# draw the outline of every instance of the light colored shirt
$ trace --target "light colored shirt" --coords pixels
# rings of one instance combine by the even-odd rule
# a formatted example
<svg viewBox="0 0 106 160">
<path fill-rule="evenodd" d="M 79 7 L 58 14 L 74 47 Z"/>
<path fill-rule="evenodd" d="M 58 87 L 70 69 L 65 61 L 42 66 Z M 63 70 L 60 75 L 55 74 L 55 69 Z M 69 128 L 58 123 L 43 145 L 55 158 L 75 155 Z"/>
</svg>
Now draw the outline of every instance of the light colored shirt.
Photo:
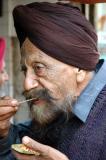
<svg viewBox="0 0 106 160">
<path fill-rule="evenodd" d="M 97 66 L 94 77 L 92 78 L 90 82 L 78 98 L 76 102 L 73 107 L 72 111 L 81 121 L 86 122 L 86 120 L 94 103 L 96 98 L 100 92 L 106 84 L 106 61 L 102 60 L 100 60 L 99 64 Z"/>
</svg>

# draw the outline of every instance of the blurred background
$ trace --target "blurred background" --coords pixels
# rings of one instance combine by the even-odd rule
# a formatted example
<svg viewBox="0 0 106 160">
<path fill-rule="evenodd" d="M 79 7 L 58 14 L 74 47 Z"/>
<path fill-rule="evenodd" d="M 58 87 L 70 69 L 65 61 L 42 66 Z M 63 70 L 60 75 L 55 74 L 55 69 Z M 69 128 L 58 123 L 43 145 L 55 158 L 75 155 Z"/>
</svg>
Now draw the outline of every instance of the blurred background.
<svg viewBox="0 0 106 160">
<path fill-rule="evenodd" d="M 44 0 L 1 0 L 0 1 L 0 37 L 1 37 L 5 38 L 6 42 L 6 55 L 5 59 L 6 63 L 6 69 L 8 73 L 9 77 L 9 81 L 2 87 L 0 89 L 0 96 L 8 95 L 20 101 L 24 99 L 23 95 L 22 97 L 23 85 L 23 76 L 20 70 L 20 50 L 18 40 L 15 32 L 13 23 L 12 14 L 13 8 L 17 5 L 21 4 L 25 4 L 37 1 L 40 2 Z M 106 3 L 90 4 L 83 4 L 72 2 L 70 1 L 71 4 L 75 6 L 78 6 L 87 18 L 89 20 L 90 20 L 96 29 L 98 36 L 98 48 L 102 57 L 106 59 Z M 20 109 L 14 117 L 13 120 L 14 123 L 18 123 L 27 119 L 29 119 L 29 113 L 27 104 L 25 102 L 20 108 Z M 56 2 L 56 0 L 48 0 L 50 2 Z"/>
</svg>

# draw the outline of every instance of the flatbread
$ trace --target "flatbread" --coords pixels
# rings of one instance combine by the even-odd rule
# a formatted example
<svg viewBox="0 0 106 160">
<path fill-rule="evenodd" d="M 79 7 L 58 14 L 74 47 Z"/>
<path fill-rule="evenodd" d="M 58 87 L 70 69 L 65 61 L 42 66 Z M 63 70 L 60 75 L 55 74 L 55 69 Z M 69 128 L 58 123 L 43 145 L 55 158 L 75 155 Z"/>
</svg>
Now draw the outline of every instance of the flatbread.
<svg viewBox="0 0 106 160">
<path fill-rule="evenodd" d="M 13 144 L 11 147 L 12 149 L 20 153 L 24 154 L 28 154 L 33 155 L 40 156 L 40 153 L 29 148 L 23 144 Z"/>
</svg>

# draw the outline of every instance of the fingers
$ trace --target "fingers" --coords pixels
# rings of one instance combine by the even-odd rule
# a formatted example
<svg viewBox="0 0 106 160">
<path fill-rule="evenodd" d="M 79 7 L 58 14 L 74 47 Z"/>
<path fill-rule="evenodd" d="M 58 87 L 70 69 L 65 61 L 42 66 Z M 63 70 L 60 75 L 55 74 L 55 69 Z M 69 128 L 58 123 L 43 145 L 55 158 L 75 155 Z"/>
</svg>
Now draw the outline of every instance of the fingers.
<svg viewBox="0 0 106 160">
<path fill-rule="evenodd" d="M 10 125 L 10 119 L 16 112 L 18 108 L 18 104 L 17 100 L 14 99 L 10 97 L 2 97 L 0 100 L 0 135 L 1 137 L 5 137 L 8 133 Z"/>
<path fill-rule="evenodd" d="M 11 112 L 0 116 L 0 121 L 3 121 L 10 118 L 15 114 L 17 110 Z"/>
<path fill-rule="evenodd" d="M 41 153 L 47 153 L 48 152 L 46 147 L 44 147 L 46 146 L 42 144 L 41 146 L 41 144 L 26 136 L 25 136 L 22 141 L 23 141 L 23 143 L 31 148 L 36 150 L 37 151 Z"/>
<path fill-rule="evenodd" d="M 21 154 L 13 150 L 12 151 L 12 152 L 18 160 L 54 160 L 52 159 L 49 158 L 49 159 L 45 157 L 45 158 L 40 156 L 30 155 L 25 154 Z"/>
<path fill-rule="evenodd" d="M 46 156 L 51 159 L 54 160 L 60 159 L 63 160 L 67 160 L 69 159 L 65 156 L 67 155 L 65 155 L 59 151 L 49 146 L 45 145 L 42 144 L 37 142 L 30 138 L 26 136 L 23 138 L 23 143 L 27 146 L 31 148 L 36 151 L 40 152 L 42 155 Z"/>
<path fill-rule="evenodd" d="M 17 106 L 18 105 L 18 101 L 17 101 L 14 99 L 10 100 L 12 99 L 1 99 L 0 102 L 0 107 L 3 106 Z"/>
<path fill-rule="evenodd" d="M 17 111 L 17 107 L 13 107 L 9 106 L 10 107 L 0 107 L 1 112 L 0 110 L 0 116 L 4 116 L 5 114 L 12 113 L 16 111 Z"/>
<path fill-rule="evenodd" d="M 8 96 L 3 96 L 5 97 L 1 97 L 1 99 L 12 99 L 12 98 Z"/>
<path fill-rule="evenodd" d="M 13 150 L 12 151 L 12 152 L 18 160 L 35 160 L 35 156 L 33 155 L 29 155 L 31 156 L 24 154 L 20 154 L 17 152 Z"/>
<path fill-rule="evenodd" d="M 23 143 L 28 146 L 31 147 L 31 148 L 36 150 L 37 151 L 41 152 L 43 154 L 48 155 L 48 154 L 50 151 L 50 147 L 39 143 L 40 142 L 35 141 L 32 139 L 26 136 L 23 138 Z"/>
<path fill-rule="evenodd" d="M 7 118 L 6 117 L 6 115 L 8 119 L 9 115 L 9 113 L 11 117 L 14 113 L 15 115 L 16 110 L 17 112 L 18 106 L 18 101 L 9 97 L 2 97 L 2 99 L 0 101 L 0 120 L 1 120 L 5 119 L 3 117 Z"/>
</svg>

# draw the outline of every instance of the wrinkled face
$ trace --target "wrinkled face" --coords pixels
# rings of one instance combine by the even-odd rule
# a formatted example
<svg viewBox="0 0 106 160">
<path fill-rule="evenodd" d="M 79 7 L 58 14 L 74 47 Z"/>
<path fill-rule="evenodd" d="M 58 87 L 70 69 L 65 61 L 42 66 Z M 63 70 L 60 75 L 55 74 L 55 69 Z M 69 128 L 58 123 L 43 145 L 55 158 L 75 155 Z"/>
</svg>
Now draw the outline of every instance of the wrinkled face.
<svg viewBox="0 0 106 160">
<path fill-rule="evenodd" d="M 3 66 L 0 72 L 0 86 L 4 84 L 5 82 L 6 80 L 7 82 L 9 78 L 7 73 L 5 69 L 5 63 L 4 61 Z"/>
<path fill-rule="evenodd" d="M 68 113 L 71 109 L 72 104 L 75 98 L 76 88 L 76 81 L 75 68 L 71 66 L 65 64 L 49 56 L 40 50 L 27 39 L 26 39 L 23 44 L 21 50 L 22 57 L 21 58 L 21 64 L 22 72 L 23 70 L 25 76 L 24 83 L 24 90 L 25 88 L 24 94 L 26 98 L 26 99 L 33 98 L 35 97 L 36 99 L 30 102 L 29 105 L 31 110 L 32 118 L 42 125 L 50 122 L 57 117 L 59 113 L 64 112 Z"/>
</svg>

